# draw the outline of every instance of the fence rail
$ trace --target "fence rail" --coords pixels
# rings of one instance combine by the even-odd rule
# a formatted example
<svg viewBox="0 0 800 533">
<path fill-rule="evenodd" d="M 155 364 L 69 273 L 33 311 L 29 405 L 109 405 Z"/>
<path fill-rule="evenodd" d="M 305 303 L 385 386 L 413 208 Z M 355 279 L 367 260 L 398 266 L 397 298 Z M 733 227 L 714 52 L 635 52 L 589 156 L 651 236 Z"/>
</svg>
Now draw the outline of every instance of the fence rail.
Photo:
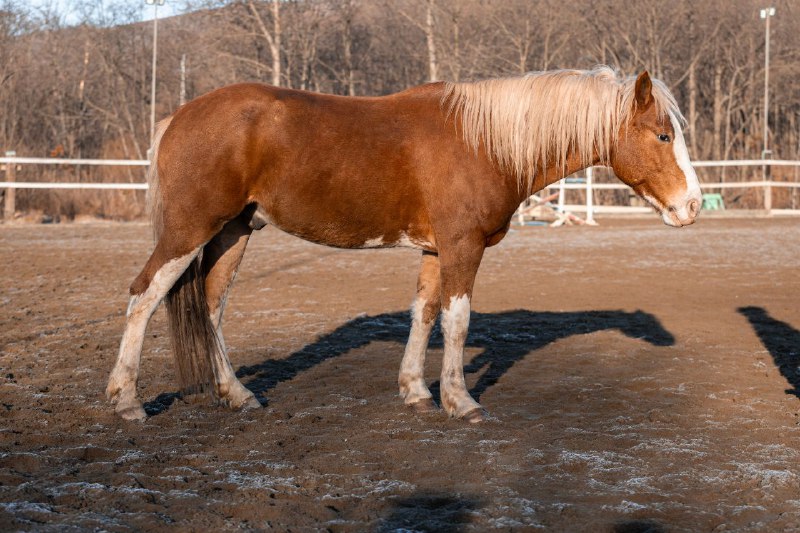
<svg viewBox="0 0 800 533">
<path fill-rule="evenodd" d="M 16 180 L 17 167 L 25 165 L 114 166 L 149 166 L 149 160 L 89 159 L 74 159 L 19 157 L 8 151 L 5 157 L 0 157 L 0 165 L 5 165 L 6 181 L 0 181 L 0 189 L 5 189 L 4 214 L 5 221 L 13 219 L 15 211 L 15 189 L 84 189 L 107 190 L 147 190 L 147 183 L 33 182 Z M 617 214 L 628 213 L 645 213 L 653 211 L 650 207 L 636 206 L 610 206 L 594 204 L 593 192 L 603 190 L 624 190 L 629 187 L 621 183 L 594 183 L 593 178 L 594 168 L 588 168 L 583 183 L 568 183 L 568 178 L 548 187 L 558 189 L 559 194 L 558 207 L 562 212 L 566 210 L 586 213 L 588 221 L 592 221 L 595 213 Z M 709 182 L 701 183 L 701 189 L 763 188 L 764 192 L 764 209 L 768 215 L 774 214 L 785 215 L 800 215 L 800 209 L 772 209 L 772 188 L 800 188 L 800 182 L 782 182 L 771 180 L 760 180 L 744 182 Z M 692 163 L 695 168 L 710 167 L 737 167 L 758 166 L 766 168 L 781 166 L 789 166 L 800 167 L 800 161 L 767 159 L 763 160 L 698 161 Z M 565 204 L 565 194 L 566 190 L 584 190 L 586 194 L 586 204 Z"/>
<path fill-rule="evenodd" d="M 102 160 L 92 159 L 73 159 L 51 158 L 20 157 L 14 156 L 7 156 L 5 157 L 0 157 L 0 164 L 14 164 L 18 165 L 29 164 L 56 165 L 67 165 L 76 166 L 80 165 L 99 166 L 149 166 L 149 160 L 129 160 L 107 159 Z"/>
<path fill-rule="evenodd" d="M 607 183 L 599 184 L 593 182 L 594 168 L 590 167 L 585 170 L 585 178 L 582 179 L 583 183 L 569 183 L 571 178 L 567 177 L 548 188 L 558 190 L 558 210 L 562 212 L 568 211 L 585 212 L 587 222 L 594 223 L 594 213 L 617 214 L 631 214 L 652 212 L 652 208 L 645 206 L 603 206 L 594 204 L 593 192 L 597 190 L 625 190 L 629 187 L 622 183 Z M 700 182 L 701 190 L 718 189 L 749 188 L 763 188 L 763 207 L 767 216 L 776 215 L 791 215 L 800 216 L 800 209 L 772 209 L 772 188 L 800 188 L 800 182 L 783 182 L 771 180 L 760 180 L 744 182 Z M 705 161 L 698 161 L 691 163 L 695 168 L 708 167 L 762 167 L 783 166 L 800 167 L 800 161 L 767 159 L 763 160 Z M 586 204 L 565 204 L 565 190 L 584 190 L 586 194 Z"/>
</svg>

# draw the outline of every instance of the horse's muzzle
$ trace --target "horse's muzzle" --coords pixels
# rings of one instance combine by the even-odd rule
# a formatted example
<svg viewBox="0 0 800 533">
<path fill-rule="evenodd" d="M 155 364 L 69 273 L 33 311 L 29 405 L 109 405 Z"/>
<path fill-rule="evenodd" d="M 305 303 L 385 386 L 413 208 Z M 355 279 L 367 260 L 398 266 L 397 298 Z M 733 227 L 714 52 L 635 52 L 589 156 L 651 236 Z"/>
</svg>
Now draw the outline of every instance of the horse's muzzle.
<svg viewBox="0 0 800 533">
<path fill-rule="evenodd" d="M 670 226 L 679 227 L 690 225 L 694 223 L 701 209 L 701 197 L 691 197 L 683 206 L 670 206 L 661 213 L 664 223 Z"/>
</svg>

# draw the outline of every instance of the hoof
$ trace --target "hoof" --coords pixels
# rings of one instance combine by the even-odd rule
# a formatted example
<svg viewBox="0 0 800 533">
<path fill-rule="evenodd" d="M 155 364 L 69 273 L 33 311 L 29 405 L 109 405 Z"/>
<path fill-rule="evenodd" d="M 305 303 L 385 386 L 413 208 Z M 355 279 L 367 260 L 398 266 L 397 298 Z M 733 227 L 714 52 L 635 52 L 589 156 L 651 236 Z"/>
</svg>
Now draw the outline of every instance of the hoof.
<svg viewBox="0 0 800 533">
<path fill-rule="evenodd" d="M 239 410 L 243 411 L 253 409 L 259 409 L 262 407 L 261 403 L 257 400 L 255 396 L 251 394 L 238 408 Z"/>
<path fill-rule="evenodd" d="M 252 393 L 248 391 L 248 394 L 244 398 L 234 399 L 227 397 L 221 397 L 219 400 L 219 404 L 231 410 L 241 410 L 241 411 L 253 409 L 258 409 L 262 407 L 261 403 L 258 401 Z"/>
<path fill-rule="evenodd" d="M 475 408 L 462 416 L 461 419 L 466 422 L 472 424 L 476 424 L 484 421 L 487 419 L 488 413 L 484 409 L 480 408 Z"/>
<path fill-rule="evenodd" d="M 427 413 L 436 412 L 440 409 L 438 407 L 432 398 L 424 398 L 413 403 L 406 405 L 409 407 L 416 413 L 424 414 Z"/>
<path fill-rule="evenodd" d="M 125 420 L 130 421 L 143 421 L 147 419 L 147 415 L 141 404 L 137 404 L 135 405 L 131 405 L 123 408 L 117 407 L 116 412 L 119 416 Z"/>
</svg>

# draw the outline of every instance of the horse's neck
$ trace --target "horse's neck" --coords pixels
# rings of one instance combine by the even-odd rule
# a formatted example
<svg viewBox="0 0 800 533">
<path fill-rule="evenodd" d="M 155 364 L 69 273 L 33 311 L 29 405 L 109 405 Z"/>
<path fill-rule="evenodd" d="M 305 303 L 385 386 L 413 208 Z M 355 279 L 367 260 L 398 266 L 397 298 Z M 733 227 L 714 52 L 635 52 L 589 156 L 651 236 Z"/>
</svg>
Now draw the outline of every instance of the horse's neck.
<svg viewBox="0 0 800 533">
<path fill-rule="evenodd" d="M 557 182 L 563 178 L 588 167 L 596 165 L 600 163 L 600 158 L 598 154 L 593 154 L 590 165 L 586 165 L 582 157 L 575 153 L 567 155 L 565 168 L 561 168 L 560 165 L 554 164 L 549 166 L 535 176 L 531 194 L 535 193 Z"/>
</svg>

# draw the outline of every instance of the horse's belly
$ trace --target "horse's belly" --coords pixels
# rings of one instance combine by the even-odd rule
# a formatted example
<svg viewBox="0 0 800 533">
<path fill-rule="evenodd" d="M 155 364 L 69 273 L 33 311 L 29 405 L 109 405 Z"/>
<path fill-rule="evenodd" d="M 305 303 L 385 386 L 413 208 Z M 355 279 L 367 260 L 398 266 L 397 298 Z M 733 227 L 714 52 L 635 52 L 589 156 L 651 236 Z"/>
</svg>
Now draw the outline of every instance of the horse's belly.
<svg viewBox="0 0 800 533">
<path fill-rule="evenodd" d="M 431 229 L 423 224 L 393 220 L 386 221 L 368 217 L 362 218 L 340 214 L 336 216 L 319 212 L 302 214 L 303 209 L 292 215 L 280 212 L 266 213 L 266 221 L 285 232 L 318 244 L 341 248 L 358 249 L 404 247 L 436 251 L 436 246 Z"/>
</svg>

